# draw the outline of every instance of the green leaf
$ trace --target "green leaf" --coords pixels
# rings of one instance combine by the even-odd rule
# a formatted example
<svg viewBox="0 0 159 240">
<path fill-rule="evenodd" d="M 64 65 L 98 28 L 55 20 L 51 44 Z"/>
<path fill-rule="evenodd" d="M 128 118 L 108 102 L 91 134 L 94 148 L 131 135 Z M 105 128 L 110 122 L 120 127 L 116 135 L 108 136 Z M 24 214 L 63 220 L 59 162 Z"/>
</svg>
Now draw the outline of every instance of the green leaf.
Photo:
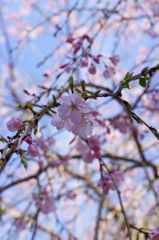
<svg viewBox="0 0 159 240">
<path fill-rule="evenodd" d="M 150 79 L 148 76 L 143 76 L 145 77 L 141 77 L 139 81 L 139 83 L 142 87 L 146 87 L 146 81 Z"/>
<path fill-rule="evenodd" d="M 143 124 L 142 119 L 136 115 L 137 114 L 132 113 L 132 118 L 139 124 Z"/>
<path fill-rule="evenodd" d="M 72 94 L 74 92 L 73 87 L 74 89 L 74 81 L 72 76 L 68 79 L 70 90 L 71 88 Z"/>
<path fill-rule="evenodd" d="M 85 91 L 86 90 L 85 81 L 83 80 L 82 79 L 81 84 L 82 90 Z"/>
<path fill-rule="evenodd" d="M 146 80 L 143 78 L 142 77 L 139 81 L 140 86 L 145 87 L 146 87 Z"/>
<path fill-rule="evenodd" d="M 125 81 L 121 81 L 121 84 L 123 88 L 125 88 L 130 89 L 129 84 L 129 83 Z"/>
<path fill-rule="evenodd" d="M 26 171 L 28 167 L 28 162 L 26 158 L 26 153 L 23 151 L 21 154 L 21 162 L 23 165 L 25 169 Z"/>
<path fill-rule="evenodd" d="M 132 110 L 132 107 L 130 103 L 124 100 L 122 100 L 126 106 L 129 110 Z"/>
<path fill-rule="evenodd" d="M 27 101 L 25 105 L 26 108 L 31 109 L 33 108 L 33 103 L 29 101 Z"/>
<path fill-rule="evenodd" d="M 132 76 L 133 74 L 134 73 L 127 72 L 124 78 L 125 81 L 129 80 Z"/>
<path fill-rule="evenodd" d="M 3 142 L 8 143 L 8 140 L 2 136 L 0 136 L 0 142 Z"/>
<path fill-rule="evenodd" d="M 87 91 L 83 91 L 82 95 L 84 98 L 86 100 L 88 96 L 87 93 Z"/>
<path fill-rule="evenodd" d="M 16 107 L 17 109 L 18 110 L 23 110 L 24 108 L 24 107 L 21 103 Z"/>
</svg>

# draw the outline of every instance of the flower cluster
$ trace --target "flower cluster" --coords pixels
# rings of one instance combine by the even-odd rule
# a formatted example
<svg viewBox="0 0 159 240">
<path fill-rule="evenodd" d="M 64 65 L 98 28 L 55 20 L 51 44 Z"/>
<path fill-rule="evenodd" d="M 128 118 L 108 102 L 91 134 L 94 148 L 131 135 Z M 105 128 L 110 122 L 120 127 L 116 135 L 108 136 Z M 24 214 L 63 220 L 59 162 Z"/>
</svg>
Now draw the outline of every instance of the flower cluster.
<svg viewBox="0 0 159 240">
<path fill-rule="evenodd" d="M 104 69 L 103 74 L 104 78 L 110 78 L 115 72 L 115 67 L 118 63 L 120 60 L 119 56 L 118 55 L 114 55 L 110 57 L 107 57 L 107 61 L 106 65 L 104 60 L 103 62 L 103 57 L 105 61 L 105 58 L 105 57 L 100 54 L 98 55 L 92 55 L 90 52 L 90 48 L 93 43 L 93 40 L 95 40 L 87 35 L 84 35 L 78 38 L 68 37 L 66 42 L 71 45 L 73 53 L 76 54 L 80 52 L 75 62 L 74 58 L 73 60 L 68 62 L 63 65 L 62 65 L 59 67 L 65 71 L 65 72 L 70 73 L 71 71 L 75 71 L 78 65 L 79 66 L 82 68 L 87 68 L 88 73 L 92 75 L 95 75 L 97 72 L 97 66 L 100 64 L 104 65 Z"/>
<path fill-rule="evenodd" d="M 94 159 L 99 158 L 100 154 L 100 142 L 98 137 L 96 136 L 91 136 L 88 140 L 88 144 L 84 142 L 79 142 L 77 146 L 77 150 L 81 152 L 83 156 L 83 160 L 87 163 L 91 163 Z"/>
<path fill-rule="evenodd" d="M 43 190 L 39 193 L 33 193 L 33 198 L 38 209 L 40 209 L 42 213 L 43 212 L 45 214 L 47 214 L 53 211 L 54 211 L 55 207 L 54 206 L 53 198 L 49 195 L 49 192 L 45 189 Z"/>
<path fill-rule="evenodd" d="M 46 139 L 42 136 L 37 138 L 34 142 L 32 142 L 31 137 L 32 136 L 26 136 L 25 140 L 29 145 L 28 150 L 28 154 L 33 157 L 39 156 L 40 152 L 44 155 L 45 154 L 46 156 L 46 152 L 49 146 L 54 144 L 55 142 L 54 138 L 50 137 Z"/>
<path fill-rule="evenodd" d="M 59 130 L 63 128 L 85 139 L 89 136 L 91 136 L 94 119 L 92 114 L 93 110 L 85 101 L 80 95 L 78 92 L 74 93 L 70 96 L 63 96 L 59 101 L 60 105 L 58 108 L 58 113 L 53 117 L 52 124 L 54 126 Z"/>
<path fill-rule="evenodd" d="M 101 180 L 99 181 L 98 186 L 102 188 L 103 192 L 103 193 L 107 195 L 108 194 L 110 190 L 114 191 L 117 185 L 118 187 L 123 180 L 124 180 L 124 176 L 122 171 L 120 170 L 112 170 L 109 174 L 105 173 L 106 172 L 102 173 Z"/>
<path fill-rule="evenodd" d="M 55 144 L 53 143 L 55 142 L 54 139 L 51 137 L 50 136 L 47 140 L 42 137 L 40 137 L 33 141 L 31 134 L 31 132 L 30 132 L 26 134 L 28 135 L 24 135 L 23 140 L 24 142 L 28 144 L 28 147 L 27 152 L 31 157 L 35 157 L 39 156 L 39 152 L 45 153 L 49 145 Z M 20 129 L 23 125 L 23 121 L 19 118 L 12 117 L 7 123 L 7 126 L 8 130 L 12 132 L 20 130 Z"/>
</svg>

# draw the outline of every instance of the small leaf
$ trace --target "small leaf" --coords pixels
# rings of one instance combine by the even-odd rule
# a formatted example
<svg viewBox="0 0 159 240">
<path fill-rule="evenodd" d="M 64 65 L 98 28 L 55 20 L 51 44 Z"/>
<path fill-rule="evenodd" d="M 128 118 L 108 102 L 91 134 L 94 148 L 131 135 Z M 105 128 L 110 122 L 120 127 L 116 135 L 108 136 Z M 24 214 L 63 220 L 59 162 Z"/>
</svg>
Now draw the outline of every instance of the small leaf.
<svg viewBox="0 0 159 240">
<path fill-rule="evenodd" d="M 129 102 L 128 102 L 124 100 L 122 100 L 126 106 L 129 110 L 132 110 L 132 107 Z"/>
<path fill-rule="evenodd" d="M 142 77 L 139 81 L 140 86 L 145 87 L 146 87 L 146 80 L 143 78 Z"/>
<path fill-rule="evenodd" d="M 3 142 L 8 143 L 8 140 L 6 139 L 2 136 L 0 136 L 0 142 Z"/>
<path fill-rule="evenodd" d="M 149 127 L 149 128 L 157 138 L 158 140 L 159 138 L 159 133 L 155 128 L 151 127 Z"/>
<path fill-rule="evenodd" d="M 21 162 L 23 165 L 25 169 L 26 171 L 28 167 L 28 162 L 26 158 L 26 153 L 23 151 L 21 154 Z"/>
<path fill-rule="evenodd" d="M 74 81 L 72 76 L 71 76 L 68 81 L 69 82 L 69 86 L 71 90 L 72 94 L 74 92 L 73 87 L 74 89 Z"/>
<path fill-rule="evenodd" d="M 23 110 L 24 108 L 24 107 L 21 103 L 16 107 L 17 109 L 18 110 Z"/>
<path fill-rule="evenodd" d="M 132 76 L 133 74 L 134 73 L 127 72 L 124 78 L 125 81 L 129 80 Z"/>
<path fill-rule="evenodd" d="M 139 124 L 143 124 L 142 119 L 136 115 L 137 114 L 132 113 L 132 118 Z"/>
<path fill-rule="evenodd" d="M 83 80 L 82 79 L 81 84 L 82 90 L 85 91 L 86 90 L 85 81 Z"/>
<path fill-rule="evenodd" d="M 123 88 L 125 88 L 130 89 L 129 84 L 129 83 L 125 81 L 121 81 L 121 84 Z"/>
<path fill-rule="evenodd" d="M 26 101 L 25 107 L 29 109 L 32 109 L 33 107 L 33 103 L 29 101 L 27 103 Z"/>
</svg>

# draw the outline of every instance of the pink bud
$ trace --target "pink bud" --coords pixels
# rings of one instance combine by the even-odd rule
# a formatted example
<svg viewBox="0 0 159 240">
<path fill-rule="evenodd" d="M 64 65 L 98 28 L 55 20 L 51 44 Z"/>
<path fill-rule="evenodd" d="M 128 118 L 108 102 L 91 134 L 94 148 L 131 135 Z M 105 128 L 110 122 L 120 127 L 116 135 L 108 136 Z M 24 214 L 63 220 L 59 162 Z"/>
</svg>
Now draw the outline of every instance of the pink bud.
<svg viewBox="0 0 159 240">
<path fill-rule="evenodd" d="M 81 62 L 81 67 L 87 67 L 88 65 L 88 59 L 86 58 L 82 58 L 80 62 Z"/>
<path fill-rule="evenodd" d="M 82 46 L 82 42 L 78 41 L 80 42 L 78 42 L 75 44 L 74 45 L 74 53 L 76 53 L 80 50 Z"/>
<path fill-rule="evenodd" d="M 110 67 L 108 69 L 107 67 L 103 73 L 103 75 L 106 79 L 111 77 L 115 72 L 114 68 Z"/>
<path fill-rule="evenodd" d="M 84 34 L 83 39 L 85 39 L 91 44 L 92 44 L 94 39 L 88 36 L 89 35 L 85 35 Z"/>
<path fill-rule="evenodd" d="M 7 123 L 7 127 L 9 131 L 18 131 L 22 126 L 22 122 L 20 118 L 11 118 Z"/>
<path fill-rule="evenodd" d="M 31 144 L 30 146 L 29 144 L 28 150 L 28 154 L 33 157 L 39 156 L 38 155 L 38 150 L 35 144 Z"/>
<path fill-rule="evenodd" d="M 111 62 L 115 65 L 117 65 L 119 63 L 120 59 L 118 55 L 113 55 L 115 56 L 110 57 Z"/>
<path fill-rule="evenodd" d="M 32 144 L 32 137 L 29 135 L 27 135 L 24 139 L 25 142 L 29 144 Z"/>
<path fill-rule="evenodd" d="M 72 44 L 75 39 L 73 37 L 69 36 L 66 41 L 68 43 Z"/>
<path fill-rule="evenodd" d="M 66 63 L 68 64 L 61 65 L 60 68 L 63 69 L 68 73 L 73 70 L 73 67 L 71 63 Z"/>
<path fill-rule="evenodd" d="M 100 64 L 100 57 L 99 56 L 95 56 L 94 55 L 93 60 L 95 63 Z"/>
<path fill-rule="evenodd" d="M 96 75 L 96 69 L 94 64 L 92 62 L 88 70 L 90 74 L 94 75 L 95 73 Z"/>
</svg>

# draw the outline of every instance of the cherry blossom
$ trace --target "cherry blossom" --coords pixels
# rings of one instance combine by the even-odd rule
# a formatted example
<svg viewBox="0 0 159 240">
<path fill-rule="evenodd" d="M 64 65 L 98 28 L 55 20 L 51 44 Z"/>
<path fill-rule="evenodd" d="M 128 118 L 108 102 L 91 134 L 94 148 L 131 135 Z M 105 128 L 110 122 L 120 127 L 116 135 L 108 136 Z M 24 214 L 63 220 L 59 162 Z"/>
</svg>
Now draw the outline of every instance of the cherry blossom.
<svg viewBox="0 0 159 240">
<path fill-rule="evenodd" d="M 106 67 L 106 68 L 103 73 L 104 78 L 106 78 L 106 79 L 111 77 L 115 72 L 113 67 Z"/>
<path fill-rule="evenodd" d="M 37 207 L 38 208 L 45 214 L 47 214 L 53 211 L 54 211 L 55 208 L 54 205 L 53 197 L 50 196 L 48 191 L 45 189 L 43 190 L 39 193 L 33 193 L 33 198 Z"/>
<path fill-rule="evenodd" d="M 111 189 L 113 192 L 116 188 L 115 183 L 118 187 L 122 181 L 123 181 L 123 178 L 124 180 L 123 173 L 121 170 L 114 170 L 110 172 L 110 174 L 104 172 L 103 174 L 102 172 L 102 176 L 101 179 L 98 184 L 99 187 L 100 185 L 101 189 L 102 187 L 103 193 L 107 195 Z"/>
<path fill-rule="evenodd" d="M 17 231 L 21 231 L 25 229 L 28 223 L 29 222 L 21 218 L 18 218 L 14 220 L 13 224 Z"/>
<path fill-rule="evenodd" d="M 47 147 L 47 145 L 45 139 L 42 137 L 38 137 L 40 138 L 37 138 L 36 142 L 38 146 L 41 150 L 46 151 Z"/>
<path fill-rule="evenodd" d="M 28 150 L 28 154 L 33 157 L 39 156 L 38 155 L 38 150 L 36 145 L 34 144 L 30 144 L 32 145 L 29 145 Z"/>
<path fill-rule="evenodd" d="M 112 119 L 111 124 L 115 129 L 119 130 L 122 134 L 126 134 L 129 130 L 134 128 L 134 127 L 130 121 L 129 117 L 127 116 L 123 116 L 119 117 Z"/>
<path fill-rule="evenodd" d="M 97 74 L 96 73 L 96 68 L 94 64 L 92 62 L 88 70 L 88 72 L 93 75 Z"/>
<path fill-rule="evenodd" d="M 117 55 L 113 55 L 115 56 L 110 57 L 110 59 L 113 64 L 113 65 L 117 65 L 119 63 L 120 59 L 121 58 Z"/>
<path fill-rule="evenodd" d="M 97 158 L 99 158 L 100 154 L 100 142 L 98 137 L 96 136 L 91 136 L 88 140 L 88 144 L 85 142 L 79 141 L 77 145 L 77 150 L 81 152 L 83 156 L 83 160 L 87 163 L 92 163 L 93 160 Z"/>
<path fill-rule="evenodd" d="M 81 66 L 82 68 L 83 66 L 83 68 L 88 66 L 88 58 L 83 58 L 85 57 L 81 58 L 80 62 Z"/>
<path fill-rule="evenodd" d="M 27 135 L 24 139 L 25 142 L 29 144 L 32 144 L 32 137 L 29 135 Z"/>
<path fill-rule="evenodd" d="M 70 96 L 63 96 L 59 101 L 60 105 L 58 108 L 58 114 L 57 114 L 53 116 L 52 125 L 56 127 L 59 130 L 63 128 L 65 128 L 69 131 L 73 132 L 75 135 L 79 135 L 80 137 L 85 138 L 89 135 L 91 135 L 92 131 L 93 122 L 92 109 L 80 95 L 79 93 L 74 93 Z"/>
<path fill-rule="evenodd" d="M 72 64 L 73 63 L 67 63 L 65 64 L 60 66 L 61 69 L 65 69 L 63 70 L 66 71 L 68 73 L 70 73 L 74 68 Z"/>
<path fill-rule="evenodd" d="M 59 115 L 61 118 L 61 119 L 65 120 L 69 118 L 74 123 L 78 123 L 81 121 L 82 115 L 83 114 L 87 114 L 91 112 L 92 110 L 91 108 L 86 102 L 80 95 L 80 94 L 76 92 L 69 96 L 63 96 L 59 101 L 60 105 L 61 104 L 58 108 Z"/>
</svg>

